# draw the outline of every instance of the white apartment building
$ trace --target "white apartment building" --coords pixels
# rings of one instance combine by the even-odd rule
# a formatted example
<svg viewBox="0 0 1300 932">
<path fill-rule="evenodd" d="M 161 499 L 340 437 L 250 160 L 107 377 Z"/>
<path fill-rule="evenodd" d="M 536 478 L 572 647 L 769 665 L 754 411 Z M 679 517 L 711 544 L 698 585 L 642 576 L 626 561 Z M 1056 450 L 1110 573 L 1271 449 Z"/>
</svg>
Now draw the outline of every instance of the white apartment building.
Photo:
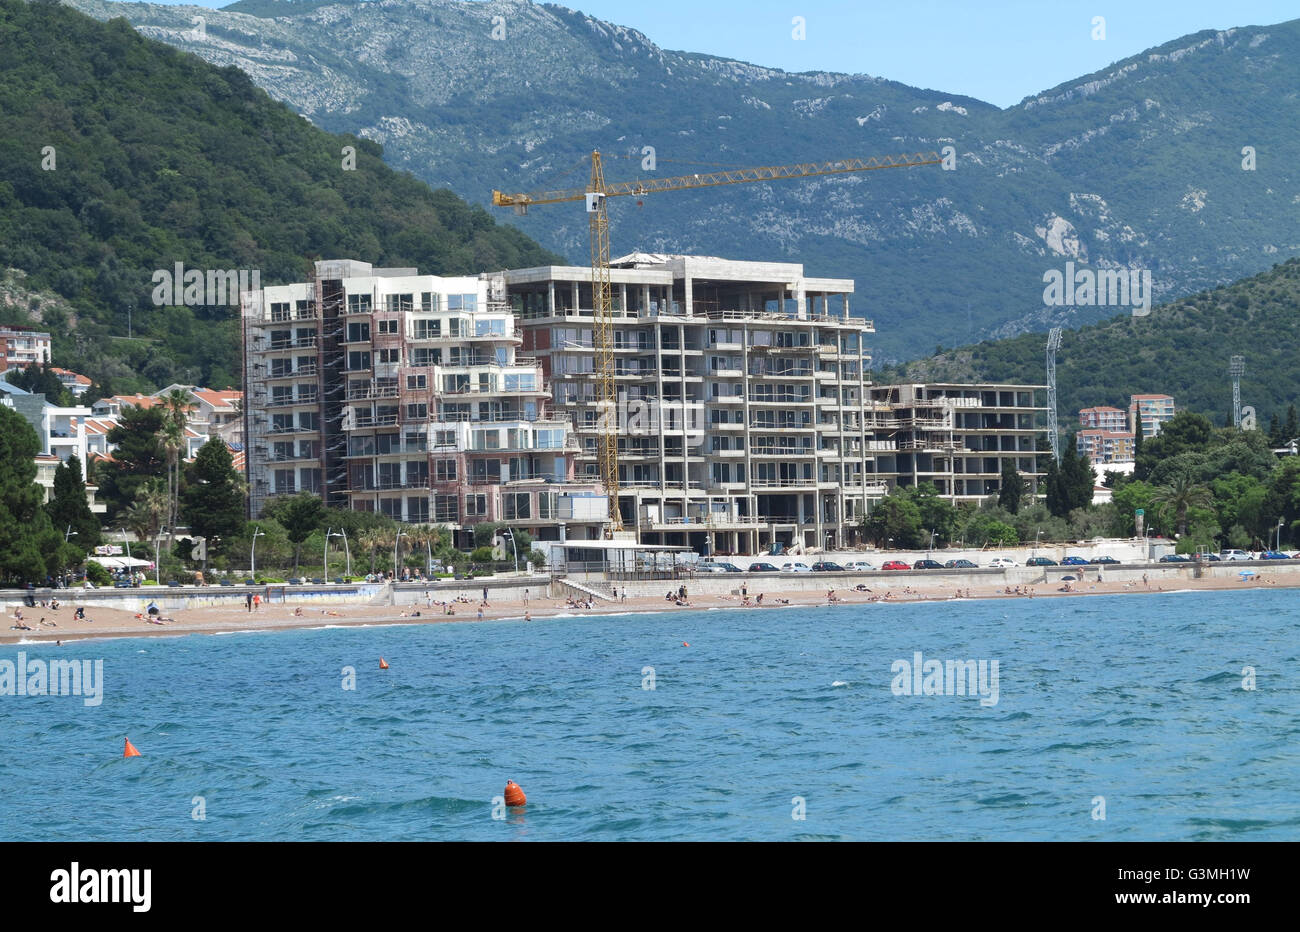
<svg viewBox="0 0 1300 932">
<path fill-rule="evenodd" d="M 568 420 L 552 415 L 538 360 L 516 354 L 522 340 L 499 277 L 438 277 L 407 269 L 380 269 L 351 259 L 317 262 L 315 280 L 246 293 L 242 298 L 245 360 L 245 447 L 251 514 L 259 515 L 270 497 L 306 491 L 320 493 L 329 505 L 383 513 L 406 523 L 440 523 L 462 533 L 484 521 L 507 521 L 541 539 L 598 537 L 605 513 L 590 500 L 600 496 L 597 483 L 575 480 L 573 461 L 576 450 Z"/>
</svg>

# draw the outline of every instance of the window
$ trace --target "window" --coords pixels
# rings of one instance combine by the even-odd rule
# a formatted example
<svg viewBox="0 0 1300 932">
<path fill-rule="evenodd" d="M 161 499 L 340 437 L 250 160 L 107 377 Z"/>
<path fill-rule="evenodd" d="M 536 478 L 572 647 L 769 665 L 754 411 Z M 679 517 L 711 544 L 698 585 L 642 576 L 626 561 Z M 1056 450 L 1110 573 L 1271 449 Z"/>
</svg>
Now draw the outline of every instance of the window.
<svg viewBox="0 0 1300 932">
<path fill-rule="evenodd" d="M 438 310 L 438 295 L 430 292 L 425 292 L 421 294 L 421 310 L 425 312 L 432 312 Z"/>
<path fill-rule="evenodd" d="M 408 497 L 406 500 L 406 506 L 407 521 L 415 523 L 427 523 L 429 520 L 429 500 L 425 497 Z"/>
<path fill-rule="evenodd" d="M 406 375 L 406 386 L 407 390 L 423 390 L 427 388 L 427 376 L 424 374 Z"/>
<path fill-rule="evenodd" d="M 429 366 L 441 364 L 441 349 L 417 348 L 413 348 L 411 364 L 415 366 Z"/>
<path fill-rule="evenodd" d="M 429 471 L 427 459 L 406 462 L 406 487 L 411 488 L 427 487 L 429 483 Z"/>
<path fill-rule="evenodd" d="M 531 515 L 531 497 L 529 493 L 509 493 L 503 496 L 504 502 L 504 520 L 516 520 L 529 519 Z"/>
<path fill-rule="evenodd" d="M 389 319 L 387 320 L 381 320 L 377 321 L 377 332 L 381 334 L 398 334 L 398 321 L 395 319 Z"/>
<path fill-rule="evenodd" d="M 382 364 L 387 363 L 395 364 L 400 363 L 400 349 L 396 348 L 380 349 L 378 352 L 378 362 Z"/>
<path fill-rule="evenodd" d="M 271 418 L 271 432 L 274 433 L 288 432 L 293 430 L 293 415 L 288 412 L 283 414 L 274 414 Z"/>
<path fill-rule="evenodd" d="M 380 500 L 380 512 L 385 515 L 400 521 L 402 517 L 402 500 L 399 498 L 385 498 Z"/>
<path fill-rule="evenodd" d="M 356 295 L 349 295 L 347 301 L 349 313 L 369 313 L 372 308 L 372 300 L 370 295 L 362 294 Z"/>
<path fill-rule="evenodd" d="M 347 337 L 346 342 L 368 342 L 370 339 L 370 326 L 368 322 L 352 322 L 347 325 Z"/>
<path fill-rule="evenodd" d="M 385 311 L 392 313 L 409 312 L 413 310 L 414 294 L 397 294 L 395 295 L 387 295 L 384 299 L 384 305 Z"/>
<path fill-rule="evenodd" d="M 418 340 L 439 338 L 441 335 L 441 321 L 436 319 L 431 320 L 423 319 L 418 319 L 413 322 L 413 338 Z"/>
<path fill-rule="evenodd" d="M 425 420 L 428 416 L 428 405 L 425 403 L 410 403 L 406 405 L 406 420 Z"/>
<path fill-rule="evenodd" d="M 274 471 L 274 494 L 292 494 L 296 491 L 295 486 L 295 471 L 292 469 L 279 469 Z"/>
<path fill-rule="evenodd" d="M 422 431 L 408 431 L 405 435 L 405 448 L 407 452 L 424 452 L 427 448 L 427 435 Z"/>
<path fill-rule="evenodd" d="M 447 309 L 453 311 L 465 310 L 466 311 L 475 311 L 477 308 L 477 295 L 473 294 L 463 294 L 459 295 L 447 295 Z"/>
<path fill-rule="evenodd" d="M 455 459 L 440 459 L 435 461 L 435 481 L 454 481 L 457 477 L 457 464 Z"/>
<path fill-rule="evenodd" d="M 371 354 L 367 351 L 350 351 L 347 358 L 348 360 L 347 369 L 350 371 L 361 371 L 370 369 L 371 365 Z"/>
<path fill-rule="evenodd" d="M 480 319 L 475 322 L 475 334 L 478 336 L 505 336 L 505 321 L 502 319 Z"/>
<path fill-rule="evenodd" d="M 536 431 L 536 439 L 535 446 L 539 449 L 561 449 L 563 444 L 565 430 L 561 429 L 544 429 Z"/>
<path fill-rule="evenodd" d="M 487 516 L 487 496 L 484 494 L 467 494 L 465 497 L 465 512 L 467 518 L 481 518 Z"/>
<path fill-rule="evenodd" d="M 434 511 L 433 520 L 441 522 L 459 523 L 460 519 L 458 497 L 453 494 L 450 495 L 434 495 Z M 481 499 L 485 496 L 466 496 L 467 510 L 471 499 Z"/>
<path fill-rule="evenodd" d="M 290 306 L 288 302 L 277 302 L 270 305 L 271 321 L 282 321 L 290 319 L 290 315 L 289 310 Z"/>
<path fill-rule="evenodd" d="M 434 443 L 435 447 L 446 448 L 455 448 L 456 444 L 456 432 L 453 430 L 437 430 L 435 433 L 435 439 Z"/>
<path fill-rule="evenodd" d="M 540 519 L 551 519 L 556 517 L 556 503 L 557 493 L 551 492 L 538 492 L 538 512 L 537 517 Z"/>
<path fill-rule="evenodd" d="M 535 373 L 506 373 L 504 376 L 504 390 L 508 392 L 529 391 L 536 391 L 536 377 Z"/>
<path fill-rule="evenodd" d="M 400 443 L 399 434 L 395 433 L 383 433 L 375 436 L 375 449 L 378 454 L 388 454 L 400 452 Z"/>
</svg>

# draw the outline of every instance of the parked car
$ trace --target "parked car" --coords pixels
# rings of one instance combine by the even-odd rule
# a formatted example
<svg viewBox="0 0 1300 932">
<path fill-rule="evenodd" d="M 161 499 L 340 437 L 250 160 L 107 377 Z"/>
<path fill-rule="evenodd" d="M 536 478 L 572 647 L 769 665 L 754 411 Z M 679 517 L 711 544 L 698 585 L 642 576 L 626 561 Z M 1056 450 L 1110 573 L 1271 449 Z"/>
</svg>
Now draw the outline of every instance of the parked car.
<svg viewBox="0 0 1300 932">
<path fill-rule="evenodd" d="M 696 567 L 696 571 L 700 573 L 727 573 L 725 567 L 720 564 L 708 562 L 699 562 Z"/>
<path fill-rule="evenodd" d="M 845 568 L 836 563 L 828 561 L 820 561 L 813 564 L 811 568 L 812 572 L 843 572 Z"/>
<path fill-rule="evenodd" d="M 1261 554 L 1261 559 L 1268 560 L 1280 560 L 1291 559 L 1286 553 L 1277 551 L 1269 550 Z"/>
<path fill-rule="evenodd" d="M 1209 552 L 1204 552 L 1197 554 L 1197 558 L 1209 562 L 1221 562 L 1221 558 L 1217 553 Z"/>
<path fill-rule="evenodd" d="M 1088 565 L 1117 565 L 1121 563 L 1118 559 L 1107 556 L 1098 556 L 1088 561 Z"/>
<path fill-rule="evenodd" d="M 798 573 L 807 573 L 811 571 L 807 564 L 800 562 L 785 563 L 781 568 L 781 572 Z"/>
<path fill-rule="evenodd" d="M 1026 561 L 1026 566 L 1055 566 L 1060 565 L 1055 561 L 1046 557 L 1039 557 L 1035 556 L 1030 558 Z"/>
<path fill-rule="evenodd" d="M 757 563 L 751 563 L 749 567 L 749 571 L 754 573 L 779 572 L 779 568 L 773 564 L 765 562 L 759 562 Z"/>
<path fill-rule="evenodd" d="M 882 570 L 907 570 L 912 569 L 907 562 L 895 560 L 885 562 L 882 566 Z"/>
<path fill-rule="evenodd" d="M 944 569 L 943 565 L 937 561 L 932 559 L 922 559 L 916 561 L 913 565 L 913 569 L 922 570 Z"/>
<path fill-rule="evenodd" d="M 715 565 L 722 567 L 725 572 L 734 573 L 739 573 L 743 571 L 740 568 L 734 564 L 729 562 L 717 562 Z"/>
<path fill-rule="evenodd" d="M 875 570 L 874 566 L 868 562 L 864 561 L 856 561 L 845 564 L 845 570 L 851 572 L 869 572 Z"/>
<path fill-rule="evenodd" d="M 1088 565 L 1088 561 L 1084 558 L 1076 555 L 1065 556 L 1061 562 L 1061 566 L 1084 566 Z"/>
<path fill-rule="evenodd" d="M 1188 556 L 1181 554 L 1167 554 L 1159 558 L 1159 563 L 1175 563 L 1192 562 Z"/>
<path fill-rule="evenodd" d="M 1016 567 L 1020 565 L 1010 558 L 1002 557 L 996 557 L 988 565 L 992 568 L 1005 568 Z"/>
<path fill-rule="evenodd" d="M 944 567 L 948 569 L 964 569 L 977 568 L 977 564 L 965 559 L 955 559 L 945 562 Z"/>
<path fill-rule="evenodd" d="M 1224 561 L 1247 561 L 1253 558 L 1248 553 L 1240 549 L 1226 549 L 1219 552 L 1219 558 Z"/>
</svg>

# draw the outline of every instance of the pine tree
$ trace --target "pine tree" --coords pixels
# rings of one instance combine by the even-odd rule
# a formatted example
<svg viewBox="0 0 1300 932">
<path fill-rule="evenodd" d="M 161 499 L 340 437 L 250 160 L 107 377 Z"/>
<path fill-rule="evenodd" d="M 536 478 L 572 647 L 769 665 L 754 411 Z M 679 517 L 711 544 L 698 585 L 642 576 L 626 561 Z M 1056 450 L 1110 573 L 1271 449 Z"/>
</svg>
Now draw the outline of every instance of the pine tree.
<svg viewBox="0 0 1300 932">
<path fill-rule="evenodd" d="M 1003 464 L 998 502 L 1001 507 L 1013 514 L 1018 513 L 1022 497 L 1025 490 L 1025 482 L 1010 460 L 1006 460 Z"/>
<path fill-rule="evenodd" d="M 182 497 L 182 514 L 192 532 L 208 540 L 208 552 L 212 551 L 216 538 L 230 539 L 237 535 L 244 526 L 244 499 L 240 476 L 233 468 L 231 455 L 224 441 L 214 437 L 199 449 L 193 462 L 185 469 L 185 487 Z"/>
<path fill-rule="evenodd" d="M 1268 434 L 1268 440 L 1271 447 L 1275 448 L 1279 447 L 1285 442 L 1282 437 L 1282 430 L 1281 423 L 1275 411 L 1270 418 L 1270 424 Z"/>
<path fill-rule="evenodd" d="M 1300 437 L 1300 422 L 1297 418 L 1297 411 L 1295 405 L 1291 404 L 1288 409 L 1285 422 L 1284 435 L 1281 439 L 1279 446 Z"/>
<path fill-rule="evenodd" d="M 100 523 L 88 504 L 80 459 L 74 455 L 56 469 L 53 482 L 53 494 L 45 509 L 54 529 L 65 536 L 68 542 L 84 552 L 89 552 L 100 543 L 101 532 Z"/>
</svg>

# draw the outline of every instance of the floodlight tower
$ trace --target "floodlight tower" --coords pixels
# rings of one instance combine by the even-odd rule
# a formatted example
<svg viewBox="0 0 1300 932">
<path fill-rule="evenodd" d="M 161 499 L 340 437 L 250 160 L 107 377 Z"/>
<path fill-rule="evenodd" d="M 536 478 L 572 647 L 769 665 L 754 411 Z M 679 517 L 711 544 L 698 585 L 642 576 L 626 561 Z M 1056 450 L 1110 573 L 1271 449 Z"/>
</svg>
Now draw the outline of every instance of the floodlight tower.
<svg viewBox="0 0 1300 932">
<path fill-rule="evenodd" d="M 1046 369 L 1048 392 L 1049 421 L 1048 428 L 1050 444 L 1055 458 L 1059 463 L 1060 457 L 1060 442 L 1057 415 L 1056 351 L 1060 348 L 1062 337 L 1062 328 L 1050 328 L 1046 349 Z"/>
<path fill-rule="evenodd" d="M 1244 372 L 1244 357 L 1240 355 L 1232 355 L 1230 359 L 1229 373 L 1232 380 L 1233 400 L 1233 422 L 1236 429 L 1241 429 L 1241 411 L 1240 380 Z"/>
</svg>

